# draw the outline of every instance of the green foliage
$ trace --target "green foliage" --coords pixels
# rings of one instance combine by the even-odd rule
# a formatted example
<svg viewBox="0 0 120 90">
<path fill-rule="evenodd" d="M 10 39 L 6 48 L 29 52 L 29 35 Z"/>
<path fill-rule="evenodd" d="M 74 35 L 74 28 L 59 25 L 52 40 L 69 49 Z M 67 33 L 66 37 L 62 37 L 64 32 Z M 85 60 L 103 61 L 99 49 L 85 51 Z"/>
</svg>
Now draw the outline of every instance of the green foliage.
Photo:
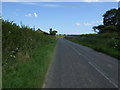
<svg viewBox="0 0 120 90">
<path fill-rule="evenodd" d="M 120 59 L 120 53 L 119 55 L 120 51 L 120 45 L 119 47 L 120 43 L 120 38 L 118 33 L 106 33 L 102 34 L 91 34 L 81 35 L 67 36 L 65 38 L 74 42 L 80 44 L 87 46 L 101 52 L 105 53 L 114 57 Z"/>
<path fill-rule="evenodd" d="M 68 36 L 64 34 L 60 34 L 55 36 L 58 38 L 62 38 L 66 36 Z"/>
<path fill-rule="evenodd" d="M 118 21 L 116 26 L 119 33 L 120 31 L 120 9 L 119 7 L 117 14 L 117 21 Z"/>
<path fill-rule="evenodd" d="M 31 51 L 40 45 L 46 44 L 51 42 L 51 39 L 55 37 L 45 35 L 37 32 L 38 31 L 33 31 L 32 29 L 25 26 L 21 28 L 21 27 L 16 25 L 15 23 L 7 21 L 2 21 L 2 30 L 3 28 L 2 33 L 3 33 L 2 35 L 3 43 L 2 41 L 3 51 L 3 62 L 10 61 L 7 59 L 10 59 L 10 55 L 11 55 L 13 50 L 14 52 L 17 47 L 18 49 L 18 50 L 23 52 L 24 53 L 29 52 L 33 52 Z"/>
<path fill-rule="evenodd" d="M 110 9 L 112 10 L 108 10 L 103 16 L 104 18 L 103 19 L 104 21 L 103 22 L 105 26 L 112 25 L 116 25 L 117 23 L 117 14 L 118 10 L 116 9 Z"/>
<path fill-rule="evenodd" d="M 100 25 L 98 26 L 94 26 L 93 28 L 95 32 L 102 33 L 105 31 L 105 26 L 104 25 Z"/>
<path fill-rule="evenodd" d="M 53 32 L 51 27 L 49 33 L 50 31 L 50 35 L 56 35 L 57 31 L 55 30 L 53 30 Z"/>
<path fill-rule="evenodd" d="M 56 39 L 55 37 L 50 35 L 46 35 L 37 31 L 33 31 L 32 29 L 27 26 L 23 26 L 23 24 L 21 27 L 17 25 L 11 21 L 6 21 L 2 20 L 2 56 L 3 76 L 3 88 L 24 88 L 41 87 L 44 79 L 45 74 L 47 70 L 48 65 L 49 65 L 52 52 L 55 45 Z"/>
<path fill-rule="evenodd" d="M 47 46 L 46 44 L 41 46 L 41 45 L 33 51 L 32 56 L 28 59 L 24 59 L 24 57 L 19 58 L 17 59 L 18 61 L 11 66 L 9 68 L 6 72 L 3 72 L 3 88 L 42 88 L 42 87 L 45 77 L 48 67 L 51 61 L 51 59 L 50 59 L 53 53 L 53 49 L 55 46 L 55 42 L 53 43 L 49 43 Z"/>
<path fill-rule="evenodd" d="M 98 34 L 103 33 L 108 33 L 109 32 L 110 33 L 114 32 L 118 32 L 117 29 L 117 27 L 113 25 L 103 26 L 105 25 L 98 25 L 100 26 L 95 26 L 93 27 L 94 31 L 100 33 Z"/>
<path fill-rule="evenodd" d="M 95 26 L 93 28 L 95 32 L 102 33 L 106 33 L 111 32 L 109 33 L 114 32 L 120 33 L 120 8 L 118 9 L 113 9 L 106 11 L 106 12 L 103 16 L 103 25 Z"/>
</svg>

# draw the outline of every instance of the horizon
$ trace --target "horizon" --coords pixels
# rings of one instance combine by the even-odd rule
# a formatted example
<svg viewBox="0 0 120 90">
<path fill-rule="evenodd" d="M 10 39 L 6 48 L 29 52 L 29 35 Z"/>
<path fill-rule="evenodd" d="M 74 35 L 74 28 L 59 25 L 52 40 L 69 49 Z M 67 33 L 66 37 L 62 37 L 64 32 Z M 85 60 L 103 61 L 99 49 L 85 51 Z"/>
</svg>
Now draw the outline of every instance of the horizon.
<svg viewBox="0 0 120 90">
<path fill-rule="evenodd" d="M 58 34 L 65 34 L 69 35 L 80 34 L 95 34 L 95 33 L 92 29 L 93 26 L 96 26 L 102 24 L 103 19 L 102 16 L 106 11 L 114 8 L 118 8 L 118 2 L 89 2 L 91 3 L 85 2 L 3 2 L 2 5 L 3 13 L 2 11 L 3 19 L 5 20 L 14 21 L 17 25 L 21 25 L 21 20 L 23 24 L 24 25 L 28 26 L 31 28 L 35 27 L 35 29 L 41 28 L 40 29 L 46 32 L 49 32 L 50 27 L 51 28 L 58 31 Z"/>
</svg>

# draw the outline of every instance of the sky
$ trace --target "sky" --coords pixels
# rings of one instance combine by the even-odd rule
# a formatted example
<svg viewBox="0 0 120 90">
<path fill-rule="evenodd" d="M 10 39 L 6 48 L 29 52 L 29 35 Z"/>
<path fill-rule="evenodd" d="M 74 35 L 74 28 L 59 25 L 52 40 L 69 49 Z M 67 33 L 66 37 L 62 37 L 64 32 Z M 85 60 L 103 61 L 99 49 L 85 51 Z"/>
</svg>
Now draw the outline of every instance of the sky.
<svg viewBox="0 0 120 90">
<path fill-rule="evenodd" d="M 94 0 L 85 0 L 90 2 L 36 2 L 38 1 L 34 2 L 19 2 L 19 0 L 16 0 L 16 2 L 13 2 L 13 0 L 9 0 L 11 2 L 7 2 L 8 0 L 4 0 L 6 1 L 2 2 L 2 16 L 4 20 L 6 20 L 13 21 L 19 25 L 20 25 L 22 21 L 22 24 L 27 25 L 32 28 L 33 27 L 35 27 L 37 29 L 39 28 L 44 31 L 49 32 L 50 27 L 51 28 L 58 31 L 58 34 L 87 34 L 94 33 L 93 29 L 91 28 L 94 26 L 102 24 L 103 20 L 103 19 L 102 15 L 108 10 L 115 8 L 118 8 L 118 2 L 97 2 L 101 0 L 96 0 L 96 2 L 92 2 Z"/>
<path fill-rule="evenodd" d="M 34 0 L 34 2 L 113 2 L 120 1 L 120 0 Z M 33 2 L 33 0 L 2 0 L 2 2 Z"/>
</svg>

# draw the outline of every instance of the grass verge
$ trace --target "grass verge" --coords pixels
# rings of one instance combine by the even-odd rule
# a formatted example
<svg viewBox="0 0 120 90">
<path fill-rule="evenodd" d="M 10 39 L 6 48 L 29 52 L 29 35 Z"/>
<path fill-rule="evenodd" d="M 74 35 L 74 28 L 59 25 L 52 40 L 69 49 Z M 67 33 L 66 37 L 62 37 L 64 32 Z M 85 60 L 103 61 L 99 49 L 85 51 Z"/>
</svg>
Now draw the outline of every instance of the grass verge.
<svg viewBox="0 0 120 90">
<path fill-rule="evenodd" d="M 52 56 L 55 45 L 55 41 L 54 43 L 52 43 L 45 45 L 41 46 L 37 48 L 36 49 L 32 55 L 33 56 L 25 61 L 23 60 L 20 61 L 19 59 L 20 62 L 16 62 L 13 66 L 8 69 L 7 70 L 7 71 L 3 73 L 3 88 L 40 88 L 42 87 L 45 76 L 46 73 L 49 65 L 51 61 Z"/>
<path fill-rule="evenodd" d="M 65 37 L 65 39 L 67 39 L 74 42 L 88 47 L 92 48 L 97 51 L 102 52 L 109 55 L 114 57 L 118 59 L 119 61 L 120 59 L 120 53 L 119 55 L 120 51 L 120 46 L 119 48 L 120 42 L 120 37 L 119 37 L 120 35 L 117 33 L 106 33 L 104 34 L 93 34 L 79 35 L 70 35 Z"/>
<path fill-rule="evenodd" d="M 51 35 L 46 34 L 40 31 L 34 30 L 31 28 L 27 26 L 21 25 L 23 26 L 19 26 L 13 22 L 7 21 L 2 20 L 2 77 L 2 84 L 3 88 L 41 88 L 45 77 L 46 72 L 50 62 L 51 62 L 51 59 L 56 42 L 56 37 Z"/>
</svg>

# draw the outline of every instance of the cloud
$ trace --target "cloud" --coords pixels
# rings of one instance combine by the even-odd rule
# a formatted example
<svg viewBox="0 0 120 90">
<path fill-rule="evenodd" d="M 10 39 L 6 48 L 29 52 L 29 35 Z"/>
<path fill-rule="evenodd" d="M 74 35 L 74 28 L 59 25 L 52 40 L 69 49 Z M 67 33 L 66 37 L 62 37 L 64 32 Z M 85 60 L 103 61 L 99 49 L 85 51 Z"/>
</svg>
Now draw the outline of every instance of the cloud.
<svg viewBox="0 0 120 90">
<path fill-rule="evenodd" d="M 56 4 L 43 4 L 40 6 L 47 7 L 63 7 L 63 6 Z"/>
<path fill-rule="evenodd" d="M 78 22 L 75 23 L 76 26 L 80 26 L 80 23 Z"/>
<path fill-rule="evenodd" d="M 83 23 L 84 26 L 91 26 L 93 24 L 91 23 Z"/>
<path fill-rule="evenodd" d="M 28 17 L 32 17 L 32 14 L 27 14 L 24 16 Z"/>
<path fill-rule="evenodd" d="M 99 20 L 101 21 L 96 21 L 96 23 L 103 23 L 103 20 Z"/>
<path fill-rule="evenodd" d="M 29 14 L 24 15 L 27 17 L 38 17 L 37 13 L 32 13 L 34 14 L 29 13 Z"/>
<path fill-rule="evenodd" d="M 22 2 L 21 4 L 27 5 L 31 5 L 43 7 L 63 7 L 63 6 L 56 4 L 46 3 L 42 3 L 38 2 L 40 3 L 32 2 Z"/>
<path fill-rule="evenodd" d="M 20 4 L 31 5 L 37 5 L 37 3 L 35 2 L 24 2 Z"/>
<path fill-rule="evenodd" d="M 57 7 L 57 5 L 53 4 L 43 4 L 44 7 Z"/>
<path fill-rule="evenodd" d="M 83 23 L 84 26 L 92 26 L 100 24 L 104 23 L 103 22 L 103 20 L 96 20 L 98 21 L 88 22 Z"/>
<path fill-rule="evenodd" d="M 38 16 L 37 13 L 34 13 L 34 16 L 37 17 Z"/>
<path fill-rule="evenodd" d="M 103 20 L 95 20 L 97 21 L 85 22 L 76 22 L 75 25 L 78 26 L 94 26 L 99 25 L 103 23 Z"/>
</svg>

